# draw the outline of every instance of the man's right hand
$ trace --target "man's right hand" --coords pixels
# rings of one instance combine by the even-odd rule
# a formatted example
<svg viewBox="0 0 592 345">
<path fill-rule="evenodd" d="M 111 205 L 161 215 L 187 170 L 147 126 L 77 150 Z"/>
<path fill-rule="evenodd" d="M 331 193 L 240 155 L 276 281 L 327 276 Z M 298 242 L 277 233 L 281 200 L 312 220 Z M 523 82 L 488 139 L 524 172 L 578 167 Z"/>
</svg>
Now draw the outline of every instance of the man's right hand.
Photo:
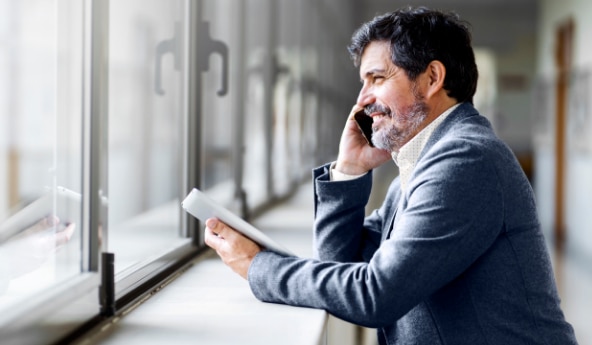
<svg viewBox="0 0 592 345">
<path fill-rule="evenodd" d="M 356 104 L 352 109 L 350 113 L 341 137 L 338 156 L 335 167 L 336 170 L 342 173 L 350 175 L 361 175 L 381 165 L 391 159 L 391 153 L 387 151 L 370 146 L 365 139 L 354 118 L 355 113 L 363 109 Z"/>
</svg>

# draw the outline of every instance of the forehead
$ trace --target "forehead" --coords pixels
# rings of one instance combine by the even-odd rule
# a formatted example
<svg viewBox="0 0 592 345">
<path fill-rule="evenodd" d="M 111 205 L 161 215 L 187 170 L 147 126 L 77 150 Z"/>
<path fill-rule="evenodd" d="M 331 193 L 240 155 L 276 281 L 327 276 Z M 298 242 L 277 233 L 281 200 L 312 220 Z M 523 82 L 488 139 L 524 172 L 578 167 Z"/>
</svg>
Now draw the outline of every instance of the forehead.
<svg viewBox="0 0 592 345">
<path fill-rule="evenodd" d="M 391 53 L 390 46 L 389 42 L 383 41 L 373 41 L 368 44 L 365 48 L 361 57 L 360 68 L 360 74 L 362 77 L 368 73 L 378 69 L 383 70 L 389 70 L 395 67 L 391 60 Z"/>
</svg>

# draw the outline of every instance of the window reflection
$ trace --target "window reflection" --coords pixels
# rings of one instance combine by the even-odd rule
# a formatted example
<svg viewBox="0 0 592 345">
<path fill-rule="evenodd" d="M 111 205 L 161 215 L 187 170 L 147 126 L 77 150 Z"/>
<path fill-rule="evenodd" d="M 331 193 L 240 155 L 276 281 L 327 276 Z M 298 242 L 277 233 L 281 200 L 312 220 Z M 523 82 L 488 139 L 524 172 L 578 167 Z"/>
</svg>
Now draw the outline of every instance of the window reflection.
<svg viewBox="0 0 592 345">
<path fill-rule="evenodd" d="M 82 152 L 82 96 L 80 88 L 82 81 L 82 5 L 60 1 L 1 1 L 0 6 L 0 79 L 0 310 L 10 307 L 40 291 L 56 285 L 81 272 L 81 210 Z"/>
</svg>

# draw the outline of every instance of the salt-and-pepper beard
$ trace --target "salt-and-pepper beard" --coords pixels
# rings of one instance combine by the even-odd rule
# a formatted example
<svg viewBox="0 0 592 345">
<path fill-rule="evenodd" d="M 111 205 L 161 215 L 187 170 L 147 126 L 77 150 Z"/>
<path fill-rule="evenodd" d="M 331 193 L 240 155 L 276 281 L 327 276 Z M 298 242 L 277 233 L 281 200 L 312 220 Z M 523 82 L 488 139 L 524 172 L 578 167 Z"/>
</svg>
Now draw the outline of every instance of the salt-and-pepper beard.
<svg viewBox="0 0 592 345">
<path fill-rule="evenodd" d="M 400 113 L 393 115 L 392 110 L 388 107 L 374 104 L 368 107 L 370 110 L 375 111 L 379 110 L 391 119 L 390 127 L 382 128 L 373 131 L 372 137 L 372 141 L 375 147 L 392 152 L 398 152 L 402 146 L 408 142 L 415 134 L 428 115 L 429 108 L 421 96 L 418 95 L 414 86 L 413 91 L 415 99 L 413 104 Z M 395 123 L 391 122 L 395 116 Z"/>
</svg>

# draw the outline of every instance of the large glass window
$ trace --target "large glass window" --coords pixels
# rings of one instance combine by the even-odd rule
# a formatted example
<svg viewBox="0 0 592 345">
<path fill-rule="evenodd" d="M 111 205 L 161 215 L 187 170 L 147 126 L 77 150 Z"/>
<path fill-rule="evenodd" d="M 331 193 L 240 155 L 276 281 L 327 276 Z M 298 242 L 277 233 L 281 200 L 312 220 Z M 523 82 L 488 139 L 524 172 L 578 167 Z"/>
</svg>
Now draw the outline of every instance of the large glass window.
<svg viewBox="0 0 592 345">
<path fill-rule="evenodd" d="M 182 210 L 180 201 L 196 186 L 245 218 L 293 191 L 295 182 L 308 175 L 317 158 L 335 153 L 330 144 L 336 142 L 332 119 L 347 113 L 333 108 L 341 102 L 342 81 L 334 73 L 334 56 L 323 53 L 343 44 L 311 34 L 325 21 L 326 6 L 315 1 L 265 0 L 128 0 L 124 1 L 36 0 L 0 0 L 0 209 L 0 338 L 3 343 L 54 342 L 100 313 L 107 317 L 142 297 L 199 252 L 202 225 Z M 114 253 L 114 277 L 107 260 Z M 331 80 L 339 91 L 318 82 Z"/>
<path fill-rule="evenodd" d="M 106 248 L 115 254 L 116 273 L 125 276 L 182 244 L 190 242 L 182 232 L 181 219 L 184 215 L 179 204 L 185 194 L 183 172 L 185 162 L 186 118 L 186 79 L 188 72 L 186 57 L 188 37 L 186 22 L 186 1 L 154 0 L 134 0 L 120 2 L 114 1 L 110 2 L 109 21 L 109 53 L 108 178 L 108 241 Z"/>
<path fill-rule="evenodd" d="M 200 73 L 200 86 L 198 91 L 200 119 L 201 142 L 203 171 L 201 185 L 204 190 L 219 201 L 230 207 L 234 198 L 235 186 L 235 175 L 236 167 L 234 157 L 236 144 L 239 139 L 236 134 L 239 120 L 242 114 L 241 93 L 241 76 L 242 62 L 237 55 L 242 38 L 236 33 L 241 32 L 241 12 L 239 8 L 245 5 L 229 0 L 205 0 L 199 2 L 197 30 L 199 30 L 196 51 Z"/>
<path fill-rule="evenodd" d="M 82 164 L 82 121 L 83 25 L 82 6 L 74 1 L 0 1 L 0 113 L 0 315 L 19 306 L 39 293 L 66 281 L 82 272 Z"/>
<path fill-rule="evenodd" d="M 270 130 L 272 123 L 272 97 L 273 87 L 272 72 L 275 61 L 272 56 L 272 12 L 273 8 L 272 1 L 266 0 L 252 0 L 245 3 L 244 36 L 245 44 L 244 61 L 246 98 L 244 120 L 244 184 L 243 188 L 246 194 L 246 201 L 249 206 L 254 208 L 264 203 L 272 195 L 271 162 L 270 156 L 272 137 Z"/>
</svg>

